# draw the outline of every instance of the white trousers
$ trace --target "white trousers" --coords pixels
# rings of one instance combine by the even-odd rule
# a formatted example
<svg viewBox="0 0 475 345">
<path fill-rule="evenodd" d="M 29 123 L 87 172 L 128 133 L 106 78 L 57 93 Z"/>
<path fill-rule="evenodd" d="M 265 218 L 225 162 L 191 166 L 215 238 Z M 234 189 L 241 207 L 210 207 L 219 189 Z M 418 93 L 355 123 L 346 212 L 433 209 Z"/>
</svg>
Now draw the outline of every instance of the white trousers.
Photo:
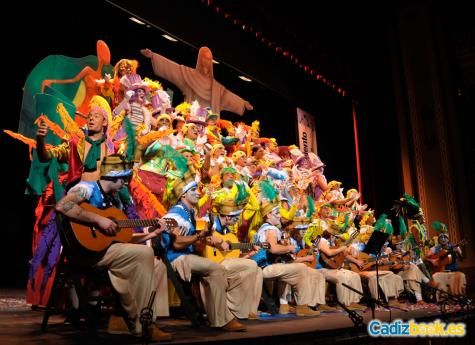
<svg viewBox="0 0 475 345">
<path fill-rule="evenodd" d="M 215 263 L 203 257 L 192 254 L 182 255 L 173 261 L 171 264 L 177 271 L 184 280 L 189 280 L 191 273 L 201 276 L 200 289 L 204 305 L 211 327 L 222 327 L 232 320 L 234 317 L 228 307 L 227 293 L 228 287 L 228 281 L 227 281 L 225 268 L 222 264 Z"/>
<path fill-rule="evenodd" d="M 363 291 L 361 281 L 359 274 L 349 270 L 343 269 L 329 269 L 323 268 L 318 270 L 324 274 L 326 280 L 332 283 L 336 284 L 336 291 L 337 297 L 339 302 L 347 306 L 353 303 L 358 303 L 363 296 L 349 289 L 342 285 L 342 282 L 349 286 L 356 290 L 361 292 Z"/>
<path fill-rule="evenodd" d="M 239 319 L 247 319 L 250 312 L 257 313 L 257 307 L 259 303 L 262 292 L 262 287 L 263 281 L 261 269 L 257 265 L 255 261 L 249 259 L 239 258 L 234 258 L 230 259 L 225 259 L 221 264 L 225 269 L 228 286 L 227 291 L 227 304 L 230 311 Z"/>
<path fill-rule="evenodd" d="M 152 287 L 157 285 L 157 278 L 166 281 L 166 275 L 155 277 L 155 273 L 154 254 L 152 248 L 144 245 L 125 243 L 115 243 L 108 248 L 104 256 L 97 264 L 97 266 L 108 268 L 109 276 L 114 289 L 118 292 L 122 305 L 129 315 L 130 318 L 134 319 L 137 333 L 141 331 L 141 325 L 138 317 L 142 309 L 147 306 L 151 295 Z"/>
</svg>

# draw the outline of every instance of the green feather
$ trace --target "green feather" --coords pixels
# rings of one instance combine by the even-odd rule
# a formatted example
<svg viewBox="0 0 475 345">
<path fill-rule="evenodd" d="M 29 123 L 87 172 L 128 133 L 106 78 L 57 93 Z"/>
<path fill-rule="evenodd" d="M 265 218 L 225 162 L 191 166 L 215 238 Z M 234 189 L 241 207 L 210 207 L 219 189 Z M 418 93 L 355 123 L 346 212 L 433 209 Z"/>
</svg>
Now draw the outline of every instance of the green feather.
<svg viewBox="0 0 475 345">
<path fill-rule="evenodd" d="M 187 161 L 185 157 L 177 151 L 170 146 L 168 145 L 163 145 L 161 149 L 163 153 L 163 156 L 167 161 L 172 162 L 176 169 L 177 170 L 182 173 L 182 177 L 188 169 Z"/>
<path fill-rule="evenodd" d="M 387 233 L 391 235 L 394 233 L 394 229 L 391 223 L 387 223 L 386 226 L 385 233 Z"/>
<path fill-rule="evenodd" d="M 307 210 L 306 217 L 309 218 L 314 214 L 315 210 L 315 204 L 313 199 L 308 195 L 306 196 L 307 202 Z"/>
<path fill-rule="evenodd" d="M 348 213 L 345 214 L 344 223 L 340 231 L 340 232 L 345 233 L 349 225 L 349 222 L 350 214 Z"/>
<path fill-rule="evenodd" d="M 386 223 L 387 215 L 383 213 L 380 216 L 375 224 L 374 229 L 374 231 L 381 231 L 386 227 Z"/>
<path fill-rule="evenodd" d="M 415 208 L 420 208 L 420 206 L 416 200 L 411 196 L 405 193 L 403 196 L 403 197 L 408 205 L 413 206 Z"/>
<path fill-rule="evenodd" d="M 264 180 L 260 182 L 260 189 L 262 194 L 264 198 L 268 199 L 270 201 L 274 201 L 274 199 L 276 199 L 278 195 L 278 191 L 274 188 L 271 182 L 267 180 Z"/>
<path fill-rule="evenodd" d="M 123 122 L 124 130 L 127 136 L 126 141 L 127 139 L 127 147 L 125 155 L 126 160 L 129 161 L 133 161 L 135 157 L 136 144 L 135 131 L 133 126 L 130 120 L 126 117 Z"/>
<path fill-rule="evenodd" d="M 447 232 L 447 228 L 445 224 L 439 221 L 434 221 L 431 225 L 434 230 L 439 234 L 441 233 L 445 233 Z"/>
<path fill-rule="evenodd" d="M 405 236 L 407 232 L 407 227 L 403 217 L 401 216 L 398 217 L 399 221 L 399 233 L 401 236 Z"/>
<path fill-rule="evenodd" d="M 238 190 L 235 199 L 235 203 L 236 205 L 240 205 L 244 203 L 247 203 L 247 200 L 249 196 L 249 193 L 247 192 L 245 184 L 239 181 L 237 182 L 235 182 L 235 184 Z"/>
</svg>

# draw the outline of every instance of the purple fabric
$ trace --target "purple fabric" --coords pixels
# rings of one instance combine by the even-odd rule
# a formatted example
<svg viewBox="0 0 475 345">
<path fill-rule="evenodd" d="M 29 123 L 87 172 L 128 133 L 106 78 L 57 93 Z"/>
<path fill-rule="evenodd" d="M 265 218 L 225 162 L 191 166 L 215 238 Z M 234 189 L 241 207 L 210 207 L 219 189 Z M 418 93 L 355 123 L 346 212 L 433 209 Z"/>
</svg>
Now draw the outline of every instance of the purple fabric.
<svg viewBox="0 0 475 345">
<path fill-rule="evenodd" d="M 136 210 L 136 208 L 134 204 L 133 203 L 129 203 L 124 206 L 124 211 L 128 219 L 140 219 L 140 218 Z M 134 228 L 134 232 L 137 233 L 143 233 L 142 228 Z"/>
<path fill-rule="evenodd" d="M 44 275 L 41 287 L 43 289 L 55 266 L 60 252 L 61 244 L 56 222 L 56 213 L 53 212 L 49 221 L 42 231 L 41 239 L 35 252 L 30 262 L 29 279 L 33 289 L 35 288 L 34 283 L 34 278 L 40 266 L 44 264 Z"/>
</svg>

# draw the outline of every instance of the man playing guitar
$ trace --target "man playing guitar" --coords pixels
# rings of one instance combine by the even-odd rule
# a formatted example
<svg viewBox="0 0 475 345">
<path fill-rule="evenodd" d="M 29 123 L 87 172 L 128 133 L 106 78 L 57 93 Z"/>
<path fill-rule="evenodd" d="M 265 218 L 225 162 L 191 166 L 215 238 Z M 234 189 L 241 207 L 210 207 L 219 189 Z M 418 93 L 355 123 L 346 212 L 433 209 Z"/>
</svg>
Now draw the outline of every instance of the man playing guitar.
<svg viewBox="0 0 475 345">
<path fill-rule="evenodd" d="M 325 275 L 325 279 L 330 282 L 336 284 L 336 292 L 339 302 L 353 309 L 367 309 L 363 306 L 358 304 L 362 296 L 355 292 L 344 287 L 342 283 L 349 285 L 358 291 L 362 291 L 361 279 L 357 273 L 344 269 L 340 267 L 332 269 L 319 267 L 321 272 Z M 312 223 L 307 230 L 304 236 L 305 243 L 308 247 L 312 247 L 315 240 L 321 235 L 321 238 L 318 244 L 317 252 L 324 253 L 329 257 L 333 257 L 348 250 L 348 246 L 343 246 L 336 248 L 331 248 L 331 242 L 335 237 L 328 232 L 329 227 L 328 222 L 332 205 L 327 203 L 321 206 L 319 212 L 319 218 Z M 327 239 L 323 236 L 324 233 L 332 235 Z"/>
<path fill-rule="evenodd" d="M 165 285 L 165 291 L 156 291 L 161 298 L 167 297 L 166 285 L 160 284 L 159 281 L 166 280 L 166 270 L 164 264 L 155 259 L 152 248 L 142 245 L 134 244 L 153 238 L 166 229 L 165 221 L 159 221 L 157 229 L 147 234 L 137 234 L 132 237 L 132 243 L 113 243 L 104 251 L 95 253 L 84 250 L 73 253 L 74 258 L 82 261 L 81 256 L 90 262 L 93 257 L 94 265 L 109 269 L 111 283 L 120 296 L 122 304 L 135 328 L 130 329 L 122 318 L 112 315 L 109 321 L 108 332 L 113 333 L 140 333 L 142 327 L 139 316 L 141 310 L 147 306 L 152 290 L 161 290 L 158 288 Z M 114 194 L 127 184 L 132 175 L 131 167 L 134 162 L 123 162 L 120 156 L 107 156 L 101 164 L 101 179 L 96 182 L 80 182 L 72 188 L 56 205 L 56 211 L 64 215 L 74 222 L 91 225 L 90 231 L 98 231 L 109 236 L 116 236 L 118 229 L 117 223 L 113 220 L 84 209 L 79 204 L 86 202 L 98 208 L 106 208 L 114 205 L 115 199 Z M 153 323 L 149 332 L 154 341 L 171 340 L 171 334 L 162 331 Z M 153 307 L 154 312 L 158 309 L 159 298 L 157 298 Z"/>
<path fill-rule="evenodd" d="M 438 244 L 430 249 L 430 253 L 433 256 L 437 256 L 441 259 L 450 255 L 451 261 L 445 268 L 445 271 L 441 272 L 437 272 L 433 274 L 433 278 L 439 285 L 439 289 L 443 290 L 455 295 L 464 295 L 466 290 L 466 278 L 464 273 L 457 271 L 457 258 L 462 258 L 462 251 L 459 245 L 454 245 L 449 242 L 449 236 L 445 224 L 438 222 L 433 222 L 432 227 L 438 231 L 439 231 Z"/>
</svg>

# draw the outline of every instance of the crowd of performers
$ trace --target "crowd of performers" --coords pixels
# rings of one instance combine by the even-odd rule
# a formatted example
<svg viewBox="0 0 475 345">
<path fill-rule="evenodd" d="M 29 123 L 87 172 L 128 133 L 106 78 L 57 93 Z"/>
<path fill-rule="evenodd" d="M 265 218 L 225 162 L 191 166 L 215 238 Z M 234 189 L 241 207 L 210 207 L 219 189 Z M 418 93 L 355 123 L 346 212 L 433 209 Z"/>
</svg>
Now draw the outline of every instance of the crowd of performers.
<svg viewBox="0 0 475 345">
<path fill-rule="evenodd" d="M 110 279 L 131 322 L 112 316 L 108 328 L 111 333 L 140 332 L 139 312 L 147 305 L 152 290 L 158 291 L 152 308 L 154 317 L 169 316 L 169 294 L 166 269 L 161 257 L 155 257 L 148 240 L 159 241 L 167 259 L 183 280 L 189 281 L 192 275 L 199 277 L 202 303 L 210 326 L 229 331 L 243 331 L 247 327 L 238 320 L 258 318 L 263 284 L 272 284 L 278 290 L 281 314 L 294 313 L 298 316 L 316 316 L 323 312 L 335 310 L 335 300 L 349 309 L 364 310 L 359 291 L 381 299 L 390 305 L 403 307 L 397 300 L 403 291 L 409 292 L 417 305 L 425 305 L 422 286 L 428 285 L 461 296 L 465 291 L 465 275 L 457 271 L 456 260 L 462 253 L 460 247 L 450 244 L 446 227 L 440 221 L 431 224 L 440 236 L 430 239 L 422 210 L 412 197 L 405 195 L 396 202 L 388 217 L 383 214 L 376 220 L 374 211 L 359 203 L 360 193 L 352 187 L 345 192 L 340 181 L 328 181 L 324 174 L 325 164 L 313 153 L 304 154 L 295 146 L 279 146 L 276 139 L 260 137 L 258 121 L 233 123 L 220 118 L 218 110 L 227 109 L 240 113 L 253 107 L 246 101 L 222 87 L 206 89 L 205 73 L 182 66 L 148 50 L 142 50 L 143 55 L 151 59 L 156 74 L 176 84 L 191 101 L 174 106 L 159 82 L 139 76 L 136 60 L 122 59 L 116 64 L 111 75 L 96 77 L 95 84 L 87 89 L 87 105 L 70 114 L 63 98 L 54 93 L 55 86 L 77 81 L 88 73 L 62 80 L 47 79 L 41 83 L 43 94 L 50 93 L 56 114 L 42 113 L 37 122 L 36 139 L 31 139 L 10 133 L 35 148 L 29 180 L 31 189 L 42 192 L 37 207 L 33 250 L 28 283 L 28 303 L 46 306 L 62 245 L 56 220 L 60 214 L 75 222 L 90 224 L 112 238 L 120 232 L 117 223 L 80 205 L 86 202 L 100 210 L 112 206 L 122 209 L 130 219 L 160 219 L 154 227 L 136 228 L 129 243 L 115 242 L 100 252 L 82 251 L 76 255 L 79 261 L 108 269 Z M 374 230 L 390 234 L 378 261 L 362 251 Z M 171 335 L 152 324 L 151 335 L 154 340 L 170 339 Z M 233 241 L 252 244 L 231 257 L 226 254 L 236 251 Z M 47 144 L 45 138 L 53 133 L 63 141 L 55 146 Z M 108 65 L 110 56 L 98 47 L 98 60 Z M 390 219 L 399 219 L 399 230 L 396 237 Z M 163 219 L 175 219 L 175 226 L 169 227 Z M 379 285 L 374 269 L 379 264 Z M 99 70 L 90 68 L 89 72 L 96 76 Z M 217 83 L 210 73 L 208 83 Z M 205 255 L 207 248 L 213 248 L 210 255 Z M 197 84 L 205 85 L 201 93 Z M 328 299 L 333 290 L 334 300 Z"/>
</svg>

